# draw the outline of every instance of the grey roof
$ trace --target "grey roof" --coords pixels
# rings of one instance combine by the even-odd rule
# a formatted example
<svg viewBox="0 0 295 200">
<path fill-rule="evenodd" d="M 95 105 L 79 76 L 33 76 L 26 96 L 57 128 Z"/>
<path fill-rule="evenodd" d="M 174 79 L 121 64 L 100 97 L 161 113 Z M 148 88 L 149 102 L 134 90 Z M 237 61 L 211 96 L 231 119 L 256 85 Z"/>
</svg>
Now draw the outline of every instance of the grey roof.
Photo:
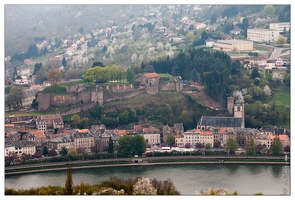
<svg viewBox="0 0 295 200">
<path fill-rule="evenodd" d="M 235 103 L 235 105 L 243 105 L 244 103 L 244 101 L 242 100 L 237 100 Z"/>
<path fill-rule="evenodd" d="M 174 123 L 174 127 L 178 130 L 184 130 L 183 123 Z"/>
<path fill-rule="evenodd" d="M 228 117 L 224 117 L 206 116 L 202 116 L 198 123 L 198 125 L 205 126 L 222 127 L 241 127 L 242 125 L 242 118 Z"/>
<path fill-rule="evenodd" d="M 261 129 L 262 131 L 267 132 L 273 132 L 278 128 L 276 126 L 266 125 L 267 126 L 263 126 Z"/>
<path fill-rule="evenodd" d="M 234 129 L 236 133 L 253 134 L 252 129 L 250 128 L 236 128 Z"/>
<path fill-rule="evenodd" d="M 35 142 L 29 141 L 17 141 L 19 142 L 15 142 L 14 144 L 16 148 L 28 147 L 37 146 L 33 143 Z"/>
<path fill-rule="evenodd" d="M 57 137 L 55 138 L 50 140 L 51 142 L 60 143 L 64 143 L 73 142 L 73 138 L 69 135 L 65 135 L 67 136 L 63 136 Z"/>
<path fill-rule="evenodd" d="M 91 137 L 95 137 L 93 135 L 87 132 L 78 132 L 80 133 L 76 132 L 72 134 L 72 137 L 75 138 L 86 138 L 89 137 L 87 138 Z"/>
</svg>

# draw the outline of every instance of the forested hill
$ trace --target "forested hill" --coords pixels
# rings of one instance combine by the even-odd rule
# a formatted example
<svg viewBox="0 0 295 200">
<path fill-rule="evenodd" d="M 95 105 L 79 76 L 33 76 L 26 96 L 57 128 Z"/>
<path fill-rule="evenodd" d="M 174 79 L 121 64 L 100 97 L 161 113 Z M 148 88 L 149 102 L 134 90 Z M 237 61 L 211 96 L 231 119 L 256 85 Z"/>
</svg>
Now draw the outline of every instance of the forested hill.
<svg viewBox="0 0 295 200">
<path fill-rule="evenodd" d="M 165 60 L 150 61 L 149 65 L 153 66 L 155 71 L 158 73 L 168 73 L 174 76 L 180 75 L 184 80 L 194 80 L 203 84 L 206 89 L 206 93 L 214 99 L 221 101 L 225 103 L 227 95 L 232 93 L 231 89 L 231 85 L 235 85 L 241 75 L 241 65 L 239 61 L 232 62 L 228 54 L 220 51 L 208 51 L 201 49 L 190 48 L 179 53 L 176 57 L 172 58 L 167 57 Z"/>
</svg>

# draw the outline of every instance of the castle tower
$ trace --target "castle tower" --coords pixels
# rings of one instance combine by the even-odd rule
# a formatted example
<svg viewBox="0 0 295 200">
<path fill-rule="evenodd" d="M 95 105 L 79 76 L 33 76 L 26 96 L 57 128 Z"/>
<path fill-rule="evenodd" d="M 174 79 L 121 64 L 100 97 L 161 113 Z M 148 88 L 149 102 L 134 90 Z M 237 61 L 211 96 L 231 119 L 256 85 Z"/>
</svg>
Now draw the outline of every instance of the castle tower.
<svg viewBox="0 0 295 200">
<path fill-rule="evenodd" d="M 244 101 L 242 100 L 238 100 L 235 102 L 234 109 L 234 117 L 237 118 L 242 118 L 242 123 L 241 128 L 245 128 L 244 110 Z"/>
<path fill-rule="evenodd" d="M 230 115 L 233 115 L 234 101 L 234 97 L 230 96 L 231 97 L 227 97 L 227 108 Z"/>
</svg>

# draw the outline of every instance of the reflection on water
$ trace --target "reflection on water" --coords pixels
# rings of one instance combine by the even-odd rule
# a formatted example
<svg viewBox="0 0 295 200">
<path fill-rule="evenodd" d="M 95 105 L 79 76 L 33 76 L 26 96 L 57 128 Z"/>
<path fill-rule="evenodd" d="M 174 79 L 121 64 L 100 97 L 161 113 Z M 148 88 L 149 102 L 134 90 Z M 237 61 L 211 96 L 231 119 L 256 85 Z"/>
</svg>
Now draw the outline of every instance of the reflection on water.
<svg viewBox="0 0 295 200">
<path fill-rule="evenodd" d="M 285 174 L 283 176 L 284 166 L 282 165 L 221 165 L 180 165 L 158 166 L 121 167 L 108 168 L 86 169 L 73 170 L 73 181 L 76 186 L 82 181 L 88 184 L 98 184 L 102 181 L 114 176 L 126 178 L 133 178 L 138 176 L 147 177 L 151 179 L 155 178 L 159 180 L 165 180 L 169 178 L 173 181 L 176 187 L 181 193 L 183 195 L 194 195 L 196 191 L 198 192 L 205 189 L 212 188 L 221 188 L 226 189 L 230 192 L 237 191 L 239 195 L 253 195 L 256 193 L 260 192 L 266 195 L 281 195 L 285 187 L 290 194 L 290 184 L 284 184 Z M 38 187 L 52 185 L 57 185 L 64 186 L 66 178 L 66 171 L 60 171 L 56 172 L 40 173 L 16 176 L 5 176 L 5 187 L 19 189 L 28 189 L 32 187 Z M 290 174 L 288 174 L 288 178 L 290 179 Z"/>
</svg>

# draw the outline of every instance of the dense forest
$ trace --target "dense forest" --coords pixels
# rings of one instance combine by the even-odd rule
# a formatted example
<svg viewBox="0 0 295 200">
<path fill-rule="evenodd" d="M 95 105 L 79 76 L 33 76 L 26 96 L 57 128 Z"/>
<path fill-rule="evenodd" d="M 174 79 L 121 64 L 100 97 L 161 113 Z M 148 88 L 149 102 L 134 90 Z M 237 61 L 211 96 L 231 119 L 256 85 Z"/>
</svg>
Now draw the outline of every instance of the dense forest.
<svg viewBox="0 0 295 200">
<path fill-rule="evenodd" d="M 174 76 L 181 76 L 185 80 L 192 80 L 193 77 L 197 82 L 202 83 L 206 87 L 206 91 L 209 96 L 216 100 L 220 100 L 225 106 L 226 102 L 226 97 L 230 95 L 233 91 L 232 92 L 229 85 L 236 84 L 233 80 L 241 76 L 241 65 L 239 61 L 232 62 L 228 54 L 220 51 L 208 51 L 201 49 L 189 48 L 189 49 L 179 53 L 176 57 L 171 59 L 168 57 L 164 60 L 152 61 L 148 64 L 152 65 L 157 73 L 168 73 Z"/>
</svg>

